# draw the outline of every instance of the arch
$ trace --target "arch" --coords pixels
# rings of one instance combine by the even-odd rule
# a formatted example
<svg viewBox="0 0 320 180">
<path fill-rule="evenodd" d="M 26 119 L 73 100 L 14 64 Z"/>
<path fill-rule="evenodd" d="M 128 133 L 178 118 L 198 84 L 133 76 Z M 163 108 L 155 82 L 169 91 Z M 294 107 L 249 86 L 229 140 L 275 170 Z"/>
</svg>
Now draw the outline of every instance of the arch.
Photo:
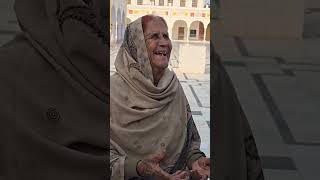
<svg viewBox="0 0 320 180">
<path fill-rule="evenodd" d="M 143 0 L 137 0 L 137 5 L 143 5 Z"/>
<path fill-rule="evenodd" d="M 197 8 L 198 6 L 198 0 L 192 0 L 192 7 L 193 7 Z"/>
<path fill-rule="evenodd" d="M 187 23 L 183 20 L 178 20 L 174 22 L 172 30 L 172 40 L 187 40 L 188 28 Z"/>
<path fill-rule="evenodd" d="M 186 0 L 180 0 L 180 7 L 186 7 Z"/>
<path fill-rule="evenodd" d="M 164 0 L 159 0 L 159 6 L 164 6 Z"/>
<path fill-rule="evenodd" d="M 189 40 L 194 41 L 202 41 L 204 38 L 204 24 L 200 21 L 195 21 L 191 23 L 189 31 Z"/>
<path fill-rule="evenodd" d="M 211 31 L 210 22 L 207 26 L 206 30 L 206 34 L 205 39 L 206 41 L 210 41 L 211 35 Z"/>
</svg>

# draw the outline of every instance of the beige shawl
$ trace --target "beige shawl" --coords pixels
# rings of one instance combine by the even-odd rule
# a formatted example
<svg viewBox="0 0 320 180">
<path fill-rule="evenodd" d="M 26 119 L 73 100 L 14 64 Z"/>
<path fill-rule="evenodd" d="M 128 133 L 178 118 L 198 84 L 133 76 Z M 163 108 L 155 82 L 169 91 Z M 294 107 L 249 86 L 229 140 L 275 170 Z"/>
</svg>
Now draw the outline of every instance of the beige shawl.
<svg viewBox="0 0 320 180">
<path fill-rule="evenodd" d="M 126 158 L 143 159 L 148 155 L 156 153 L 163 148 L 166 152 L 166 156 L 160 166 L 170 173 L 177 162 L 186 143 L 187 137 L 187 129 L 188 119 L 192 116 L 182 88 L 174 72 L 167 69 L 156 87 L 153 83 L 152 72 L 145 43 L 141 21 L 141 18 L 129 24 L 126 30 L 125 38 L 116 58 L 115 65 L 117 71 L 111 78 L 111 94 L 110 98 L 111 102 L 110 134 L 111 148 L 110 161 L 112 169 L 112 179 L 124 179 L 124 162 Z"/>
</svg>

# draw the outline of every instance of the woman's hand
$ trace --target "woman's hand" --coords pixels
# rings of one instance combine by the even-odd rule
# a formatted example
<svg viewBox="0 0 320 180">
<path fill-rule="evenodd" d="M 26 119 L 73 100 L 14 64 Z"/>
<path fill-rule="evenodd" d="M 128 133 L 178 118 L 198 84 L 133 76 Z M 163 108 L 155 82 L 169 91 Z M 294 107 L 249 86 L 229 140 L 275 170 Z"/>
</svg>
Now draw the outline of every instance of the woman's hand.
<svg viewBox="0 0 320 180">
<path fill-rule="evenodd" d="M 178 171 L 173 174 L 170 174 L 163 170 L 160 166 L 160 162 L 164 159 L 165 155 L 164 151 L 159 152 L 161 153 L 151 155 L 144 159 L 138 163 L 137 168 L 138 173 L 142 176 L 151 176 L 155 178 L 157 180 L 189 180 L 189 176 L 186 171 Z"/>
<path fill-rule="evenodd" d="M 164 151 L 159 152 L 161 153 L 151 155 L 141 161 L 137 164 L 137 169 L 138 173 L 142 176 L 151 176 L 155 177 L 160 180 L 173 180 L 172 177 L 173 176 L 169 174 L 160 168 L 160 161 L 162 161 L 164 159 L 165 155 Z"/>
<path fill-rule="evenodd" d="M 170 176 L 166 178 L 160 177 L 155 177 L 155 180 L 188 180 L 190 179 L 188 173 L 185 171 L 180 171 L 180 170 L 176 172 L 174 174 L 168 175 Z"/>
<path fill-rule="evenodd" d="M 173 180 L 189 180 L 189 175 L 186 171 L 182 171 L 178 170 L 178 171 L 171 175 Z"/>
<path fill-rule="evenodd" d="M 210 159 L 203 157 L 199 158 L 199 159 L 192 163 L 192 173 L 191 173 L 194 178 L 194 176 L 198 177 L 194 179 L 206 180 L 209 176 L 210 178 Z"/>
</svg>

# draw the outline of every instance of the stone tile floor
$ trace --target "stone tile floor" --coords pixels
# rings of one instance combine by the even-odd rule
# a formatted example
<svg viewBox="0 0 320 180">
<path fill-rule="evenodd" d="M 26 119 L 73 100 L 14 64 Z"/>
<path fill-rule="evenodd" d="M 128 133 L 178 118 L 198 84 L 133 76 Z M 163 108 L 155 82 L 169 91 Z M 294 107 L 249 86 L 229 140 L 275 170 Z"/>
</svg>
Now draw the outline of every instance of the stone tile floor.
<svg viewBox="0 0 320 180">
<path fill-rule="evenodd" d="M 320 72 L 320 65 L 318 63 L 320 59 L 316 59 L 312 62 L 305 62 L 301 59 L 301 64 L 291 63 L 291 58 L 283 58 L 280 62 L 278 58 L 262 57 L 244 57 L 240 58 L 223 58 L 224 63 L 236 89 L 238 97 L 251 126 L 262 161 L 266 180 L 289 179 L 302 179 L 307 180 L 319 179 L 320 175 L 320 169 L 318 165 L 320 158 L 320 135 L 319 131 L 320 123 L 320 86 L 319 82 Z"/>
</svg>

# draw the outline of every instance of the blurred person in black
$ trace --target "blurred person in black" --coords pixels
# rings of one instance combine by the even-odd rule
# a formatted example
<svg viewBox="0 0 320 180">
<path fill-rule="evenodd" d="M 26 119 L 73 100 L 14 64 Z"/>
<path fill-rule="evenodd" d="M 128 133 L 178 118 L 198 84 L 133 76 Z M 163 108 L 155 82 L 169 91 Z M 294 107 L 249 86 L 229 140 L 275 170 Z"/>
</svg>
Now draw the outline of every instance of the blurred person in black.
<svg viewBox="0 0 320 180">
<path fill-rule="evenodd" d="M 103 180 L 107 178 L 108 166 L 107 124 L 107 99 L 108 50 L 107 41 L 109 33 L 106 27 L 107 21 L 107 1 L 97 0 L 15 0 L 15 10 L 22 33 L 17 35 L 14 39 L 0 48 L 1 68 L 0 72 L 1 86 L 0 93 L 1 97 L 0 120 L 0 180 L 10 180 L 14 179 L 23 180 L 60 180 L 69 179 L 86 180 L 90 179 Z"/>
<path fill-rule="evenodd" d="M 221 180 L 264 180 L 264 177 L 260 159 L 252 132 L 249 124 L 240 104 L 231 80 L 223 66 L 222 61 L 215 51 L 213 46 L 211 46 L 212 66 L 213 73 L 212 86 L 212 91 L 213 123 L 210 124 L 213 131 L 211 131 L 211 138 L 213 138 L 213 161 L 212 172 L 214 179 Z"/>
</svg>

